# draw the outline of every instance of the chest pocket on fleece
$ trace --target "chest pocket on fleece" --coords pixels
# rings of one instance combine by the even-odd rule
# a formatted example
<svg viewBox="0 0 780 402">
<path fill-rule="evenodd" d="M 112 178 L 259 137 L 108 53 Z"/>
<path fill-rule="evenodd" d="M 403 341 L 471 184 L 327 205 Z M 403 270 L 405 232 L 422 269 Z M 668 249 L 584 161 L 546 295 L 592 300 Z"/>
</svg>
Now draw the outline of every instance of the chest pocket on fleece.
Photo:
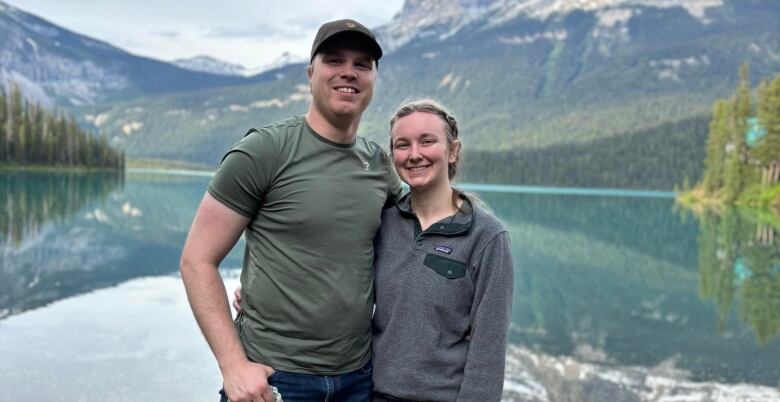
<svg viewBox="0 0 780 402">
<path fill-rule="evenodd" d="M 447 258 L 434 254 L 426 254 L 424 261 L 424 265 L 425 265 L 444 277 L 450 279 L 456 279 L 464 277 L 467 271 L 466 266 L 463 262 Z"/>
</svg>

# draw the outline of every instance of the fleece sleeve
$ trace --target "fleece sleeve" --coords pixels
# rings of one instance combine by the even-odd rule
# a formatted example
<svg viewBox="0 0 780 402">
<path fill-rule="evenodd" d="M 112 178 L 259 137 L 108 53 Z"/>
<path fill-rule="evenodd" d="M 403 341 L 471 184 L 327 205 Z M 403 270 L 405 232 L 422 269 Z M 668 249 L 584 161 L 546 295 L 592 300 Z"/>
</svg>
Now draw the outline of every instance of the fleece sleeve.
<svg viewBox="0 0 780 402">
<path fill-rule="evenodd" d="M 503 388 L 507 337 L 510 320 L 514 279 L 510 240 L 506 231 L 498 234 L 488 243 L 479 259 L 475 272 L 475 295 L 472 307 L 471 339 L 462 383 L 457 400 L 461 402 L 486 401 L 500 401 Z"/>
</svg>

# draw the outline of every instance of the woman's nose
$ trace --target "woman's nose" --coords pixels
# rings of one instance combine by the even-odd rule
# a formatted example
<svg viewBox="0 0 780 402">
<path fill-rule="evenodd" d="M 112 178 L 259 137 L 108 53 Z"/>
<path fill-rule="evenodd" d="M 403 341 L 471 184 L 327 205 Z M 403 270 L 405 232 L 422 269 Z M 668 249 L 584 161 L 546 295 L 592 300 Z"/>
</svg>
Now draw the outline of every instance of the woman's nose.
<svg viewBox="0 0 780 402">
<path fill-rule="evenodd" d="M 411 161 L 415 161 L 421 159 L 421 156 L 416 145 L 412 145 L 410 148 L 409 158 L 407 158 Z"/>
</svg>

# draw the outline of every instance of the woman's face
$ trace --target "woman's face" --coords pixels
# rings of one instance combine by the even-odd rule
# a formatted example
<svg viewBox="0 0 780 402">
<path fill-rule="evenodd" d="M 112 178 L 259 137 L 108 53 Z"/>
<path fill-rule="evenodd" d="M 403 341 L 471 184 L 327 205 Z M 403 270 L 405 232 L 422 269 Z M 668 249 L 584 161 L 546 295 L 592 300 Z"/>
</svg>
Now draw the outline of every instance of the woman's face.
<svg viewBox="0 0 780 402">
<path fill-rule="evenodd" d="M 445 185 L 449 189 L 448 165 L 455 161 L 456 155 L 449 147 L 444 122 L 438 115 L 422 112 L 415 112 L 411 114 L 396 120 L 391 132 L 392 153 L 395 167 L 401 179 L 409 185 L 412 190 L 423 190 L 435 188 L 440 185 Z"/>
</svg>

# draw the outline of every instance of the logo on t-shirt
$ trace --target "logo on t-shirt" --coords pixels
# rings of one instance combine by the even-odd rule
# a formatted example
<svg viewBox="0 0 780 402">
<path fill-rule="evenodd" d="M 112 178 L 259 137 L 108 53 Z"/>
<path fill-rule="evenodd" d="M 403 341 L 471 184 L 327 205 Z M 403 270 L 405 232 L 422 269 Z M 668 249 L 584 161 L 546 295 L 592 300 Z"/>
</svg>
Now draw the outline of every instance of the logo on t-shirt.
<svg viewBox="0 0 780 402">
<path fill-rule="evenodd" d="M 363 170 L 368 171 L 370 167 L 369 163 L 366 161 L 362 161 L 361 159 Z"/>
</svg>

